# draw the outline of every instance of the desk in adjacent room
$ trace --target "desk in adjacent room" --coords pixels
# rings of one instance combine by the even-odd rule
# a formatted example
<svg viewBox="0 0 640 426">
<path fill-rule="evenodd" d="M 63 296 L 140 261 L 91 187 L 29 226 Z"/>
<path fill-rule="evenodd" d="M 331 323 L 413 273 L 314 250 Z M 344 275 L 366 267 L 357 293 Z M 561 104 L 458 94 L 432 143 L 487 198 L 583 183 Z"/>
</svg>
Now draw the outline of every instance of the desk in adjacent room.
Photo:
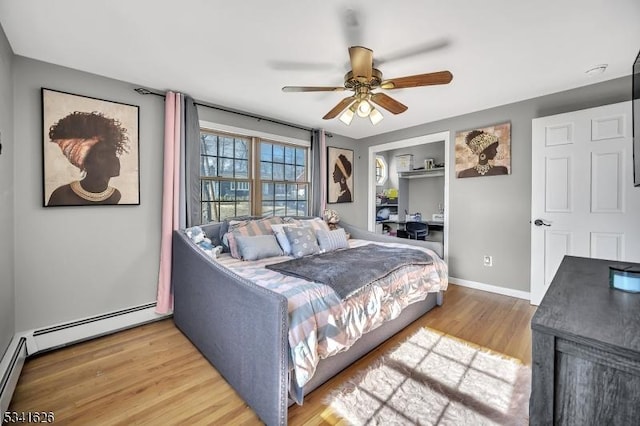
<svg viewBox="0 0 640 426">
<path fill-rule="evenodd" d="M 427 224 L 430 230 L 434 230 L 443 231 L 444 229 L 444 222 L 442 221 L 434 221 L 431 220 L 427 221 L 420 221 L 418 222 Z M 397 221 L 393 223 L 395 223 L 402 227 L 402 230 L 407 222 L 408 221 Z"/>
</svg>

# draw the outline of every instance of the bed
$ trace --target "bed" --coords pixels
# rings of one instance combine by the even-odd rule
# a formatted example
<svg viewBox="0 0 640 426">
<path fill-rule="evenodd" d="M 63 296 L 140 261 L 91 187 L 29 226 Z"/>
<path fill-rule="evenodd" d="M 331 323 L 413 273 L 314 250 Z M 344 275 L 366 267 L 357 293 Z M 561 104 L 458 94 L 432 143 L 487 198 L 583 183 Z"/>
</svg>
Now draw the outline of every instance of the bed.
<svg viewBox="0 0 640 426">
<path fill-rule="evenodd" d="M 296 372 L 291 353 L 290 336 L 291 301 L 283 294 L 264 286 L 241 268 L 233 270 L 233 261 L 222 256 L 214 260 L 194 243 L 184 231 L 175 231 L 173 237 L 173 257 L 172 286 L 174 294 L 174 322 L 265 423 L 271 425 L 283 425 L 287 423 L 287 407 L 313 390 L 437 305 L 441 305 L 446 284 L 434 287 L 419 300 L 412 302 L 389 320 L 375 325 L 371 331 L 367 331 L 354 341 L 343 342 L 343 347 L 333 348 L 329 356 L 319 359 L 301 387 L 294 392 Z M 341 224 L 355 242 L 398 244 L 398 239 L 374 234 L 346 224 Z M 401 240 L 405 245 L 427 247 L 442 257 L 442 247 L 439 243 L 409 240 Z M 212 223 L 201 227 L 216 245 L 219 241 L 221 223 Z M 438 273 L 442 280 L 442 270 Z"/>
</svg>

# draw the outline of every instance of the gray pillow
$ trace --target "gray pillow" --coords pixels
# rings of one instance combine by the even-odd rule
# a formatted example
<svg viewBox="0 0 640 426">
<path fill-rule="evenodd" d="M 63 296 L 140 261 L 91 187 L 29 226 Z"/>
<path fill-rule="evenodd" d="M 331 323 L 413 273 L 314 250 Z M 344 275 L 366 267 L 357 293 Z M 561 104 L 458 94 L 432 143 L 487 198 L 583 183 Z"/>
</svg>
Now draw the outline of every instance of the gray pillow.
<svg viewBox="0 0 640 426">
<path fill-rule="evenodd" d="M 328 231 L 320 229 L 316 231 L 317 238 L 319 245 L 320 249 L 324 252 L 329 252 L 345 248 L 350 248 L 347 239 L 346 234 L 343 228 L 339 228 L 334 230 Z"/>
<path fill-rule="evenodd" d="M 279 256 L 283 254 L 281 249 L 274 235 L 266 235 L 248 236 L 234 235 L 240 257 L 244 260 L 258 260 L 268 257 Z"/>
<path fill-rule="evenodd" d="M 274 234 L 285 255 L 291 255 L 291 246 L 285 233 L 284 232 L 283 227 L 297 226 L 293 224 L 271 224 L 271 227 Z"/>
<path fill-rule="evenodd" d="M 291 255 L 296 258 L 304 257 L 305 256 L 320 253 L 320 248 L 318 245 L 314 231 L 311 227 L 284 227 L 283 229 L 291 246 Z"/>
</svg>

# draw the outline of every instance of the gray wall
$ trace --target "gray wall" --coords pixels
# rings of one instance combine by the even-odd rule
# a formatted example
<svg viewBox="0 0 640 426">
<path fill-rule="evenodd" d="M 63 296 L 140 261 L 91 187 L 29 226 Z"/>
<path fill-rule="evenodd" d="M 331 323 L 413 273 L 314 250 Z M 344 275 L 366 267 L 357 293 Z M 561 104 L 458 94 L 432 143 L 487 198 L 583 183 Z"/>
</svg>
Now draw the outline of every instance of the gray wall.
<svg viewBox="0 0 640 426">
<path fill-rule="evenodd" d="M 15 212 L 15 229 L 19 230 L 15 243 L 16 331 L 22 331 L 108 312 L 155 301 L 159 260 L 164 124 L 164 102 L 162 97 L 152 95 L 142 96 L 133 91 L 136 85 L 17 56 L 14 60 L 15 120 L 16 140 L 23 141 L 15 146 Z M 42 162 L 41 87 L 140 106 L 140 164 L 141 206 L 104 206 L 42 208 Z M 310 132 L 200 106 L 199 119 L 245 129 L 308 140 Z"/>
<path fill-rule="evenodd" d="M 531 120 L 535 118 L 629 100 L 631 99 L 631 78 L 630 76 L 576 89 L 451 118 L 357 141 L 354 146 L 358 157 L 366 157 L 369 146 L 445 131 L 451 131 L 450 158 L 454 158 L 456 132 L 507 121 L 511 122 L 512 175 L 461 179 L 456 179 L 453 167 L 449 167 L 450 187 L 449 220 L 449 270 L 452 277 L 526 292 L 530 291 L 530 231 L 531 189 Z M 352 223 L 366 228 L 366 196 L 363 192 L 348 209 L 359 212 Z M 357 164 L 355 185 L 364 190 L 367 184 L 366 159 Z M 483 255 L 492 255 L 494 266 L 485 268 L 482 264 Z"/>
<path fill-rule="evenodd" d="M 154 301 L 158 270 L 162 172 L 163 118 L 164 105 L 161 97 L 142 96 L 133 91 L 134 85 L 17 56 L 14 61 L 15 121 L 15 137 L 20 143 L 15 144 L 15 234 L 16 329 L 22 331 L 108 312 Z M 42 146 L 41 87 L 140 106 L 140 206 L 104 206 L 44 208 L 42 198 Z"/>
<path fill-rule="evenodd" d="M 0 155 L 0 359 L 5 351 L 15 332 L 14 311 L 15 294 L 14 289 L 14 223 L 13 160 L 14 156 L 13 129 L 13 100 L 12 65 L 14 56 L 1 26 L 0 27 L 0 141 L 2 145 L 2 151 Z"/>
</svg>

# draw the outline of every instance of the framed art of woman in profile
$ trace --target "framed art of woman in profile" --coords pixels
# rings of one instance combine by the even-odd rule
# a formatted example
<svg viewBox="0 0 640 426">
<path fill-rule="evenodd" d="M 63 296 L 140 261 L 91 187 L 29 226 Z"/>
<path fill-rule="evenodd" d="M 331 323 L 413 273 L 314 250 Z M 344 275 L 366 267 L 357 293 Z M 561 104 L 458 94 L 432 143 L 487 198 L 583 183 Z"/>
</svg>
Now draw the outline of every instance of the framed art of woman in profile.
<svg viewBox="0 0 640 426">
<path fill-rule="evenodd" d="M 353 151 L 346 149 L 332 147 L 328 147 L 327 166 L 328 166 L 327 181 L 327 190 L 328 194 L 327 199 L 327 203 L 340 203 L 353 202 L 353 197 L 352 193 L 353 185 Z"/>
<path fill-rule="evenodd" d="M 138 107 L 129 105 L 55 91 L 42 88 L 43 108 L 43 148 L 44 206 L 70 206 L 139 204 L 138 115 Z"/>
</svg>

